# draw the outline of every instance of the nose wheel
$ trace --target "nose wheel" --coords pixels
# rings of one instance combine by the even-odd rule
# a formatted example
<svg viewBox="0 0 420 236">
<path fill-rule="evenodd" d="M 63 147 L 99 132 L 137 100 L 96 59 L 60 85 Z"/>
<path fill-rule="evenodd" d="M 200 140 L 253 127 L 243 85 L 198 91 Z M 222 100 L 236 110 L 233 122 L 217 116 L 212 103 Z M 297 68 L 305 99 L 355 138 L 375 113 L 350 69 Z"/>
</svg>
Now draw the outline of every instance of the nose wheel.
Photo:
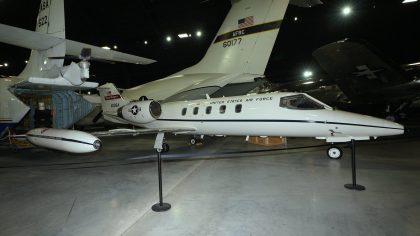
<svg viewBox="0 0 420 236">
<path fill-rule="evenodd" d="M 342 148 L 340 148 L 336 146 L 333 146 L 327 149 L 327 154 L 330 159 L 340 159 L 342 157 L 343 153 L 341 149 Z"/>
</svg>

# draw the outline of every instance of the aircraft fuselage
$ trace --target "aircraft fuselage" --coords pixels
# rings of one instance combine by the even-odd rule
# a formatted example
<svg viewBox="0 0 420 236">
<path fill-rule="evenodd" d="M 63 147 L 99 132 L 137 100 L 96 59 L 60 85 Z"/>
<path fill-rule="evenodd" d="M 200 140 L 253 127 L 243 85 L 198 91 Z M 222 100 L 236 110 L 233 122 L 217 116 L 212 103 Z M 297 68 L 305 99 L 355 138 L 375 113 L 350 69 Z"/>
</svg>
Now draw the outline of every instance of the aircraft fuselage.
<svg viewBox="0 0 420 236">
<path fill-rule="evenodd" d="M 135 102 L 125 105 L 120 112 L 120 117 L 132 123 L 142 127 L 154 129 L 194 129 L 190 134 L 209 135 L 237 135 L 305 137 L 314 137 L 327 140 L 327 142 L 346 142 L 352 139 L 359 140 L 365 140 L 373 137 L 404 134 L 404 127 L 399 124 L 382 119 L 358 114 L 335 110 L 305 94 L 289 93 L 269 93 L 261 94 L 211 99 L 166 103 L 161 105 L 161 114 L 154 119 L 144 120 L 144 117 L 149 110 L 136 105 L 142 102 Z M 132 109 L 137 107 L 141 109 Z"/>
</svg>

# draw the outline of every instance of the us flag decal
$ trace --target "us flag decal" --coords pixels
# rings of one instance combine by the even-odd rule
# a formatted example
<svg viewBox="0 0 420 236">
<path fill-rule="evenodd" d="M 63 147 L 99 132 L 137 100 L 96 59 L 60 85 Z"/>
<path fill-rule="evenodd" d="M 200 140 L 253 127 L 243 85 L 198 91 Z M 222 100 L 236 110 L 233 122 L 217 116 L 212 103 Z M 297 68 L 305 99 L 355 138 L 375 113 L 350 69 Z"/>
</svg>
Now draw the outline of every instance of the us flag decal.
<svg viewBox="0 0 420 236">
<path fill-rule="evenodd" d="M 253 16 L 249 16 L 244 18 L 243 18 L 239 20 L 238 21 L 238 26 L 239 28 L 243 28 L 248 27 L 254 25 L 254 18 Z"/>
</svg>

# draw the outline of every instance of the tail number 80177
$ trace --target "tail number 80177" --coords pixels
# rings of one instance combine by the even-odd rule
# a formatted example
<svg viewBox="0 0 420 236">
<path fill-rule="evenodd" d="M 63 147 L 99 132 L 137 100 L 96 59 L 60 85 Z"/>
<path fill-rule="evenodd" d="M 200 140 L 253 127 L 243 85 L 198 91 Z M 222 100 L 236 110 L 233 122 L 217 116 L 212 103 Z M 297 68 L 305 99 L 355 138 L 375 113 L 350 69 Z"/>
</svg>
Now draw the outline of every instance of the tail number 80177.
<svg viewBox="0 0 420 236">
<path fill-rule="evenodd" d="M 243 38 L 236 38 L 223 42 L 223 47 L 226 48 L 224 47 L 229 47 L 233 46 L 238 45 L 241 43 L 242 39 Z"/>
</svg>

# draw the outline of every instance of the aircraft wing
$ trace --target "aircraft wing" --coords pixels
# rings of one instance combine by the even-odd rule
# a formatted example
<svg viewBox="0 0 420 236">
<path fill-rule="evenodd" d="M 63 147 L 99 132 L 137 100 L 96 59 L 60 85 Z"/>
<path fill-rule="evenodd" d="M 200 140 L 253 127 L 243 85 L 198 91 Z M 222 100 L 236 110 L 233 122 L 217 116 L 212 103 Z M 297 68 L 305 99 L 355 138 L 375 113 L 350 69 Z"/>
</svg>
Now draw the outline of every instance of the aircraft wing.
<svg viewBox="0 0 420 236">
<path fill-rule="evenodd" d="M 179 127 L 181 128 L 173 128 L 153 129 L 116 129 L 105 131 L 101 131 L 90 133 L 91 134 L 97 137 L 118 136 L 135 136 L 145 134 L 151 134 L 164 132 L 167 133 L 181 134 L 185 134 L 196 130 L 192 128 Z"/>
<path fill-rule="evenodd" d="M 396 100 L 407 99 L 418 96 L 419 93 L 418 86 L 402 68 L 383 55 L 370 45 L 363 41 L 346 40 L 331 43 L 321 47 L 313 52 L 313 56 L 318 63 L 334 82 L 336 82 L 340 88 L 352 102 L 363 103 L 370 101 L 377 103 L 392 99 Z"/>
<path fill-rule="evenodd" d="M 3 24 L 0 24 L 0 42 L 33 50 L 46 50 L 55 46 L 65 41 L 66 43 L 66 55 L 79 56 L 83 48 L 91 48 L 91 57 L 104 60 L 137 64 L 142 64 L 143 66 L 157 61 L 116 51 L 104 49 L 99 47 L 62 38 L 56 37 L 49 35 Z"/>
</svg>

